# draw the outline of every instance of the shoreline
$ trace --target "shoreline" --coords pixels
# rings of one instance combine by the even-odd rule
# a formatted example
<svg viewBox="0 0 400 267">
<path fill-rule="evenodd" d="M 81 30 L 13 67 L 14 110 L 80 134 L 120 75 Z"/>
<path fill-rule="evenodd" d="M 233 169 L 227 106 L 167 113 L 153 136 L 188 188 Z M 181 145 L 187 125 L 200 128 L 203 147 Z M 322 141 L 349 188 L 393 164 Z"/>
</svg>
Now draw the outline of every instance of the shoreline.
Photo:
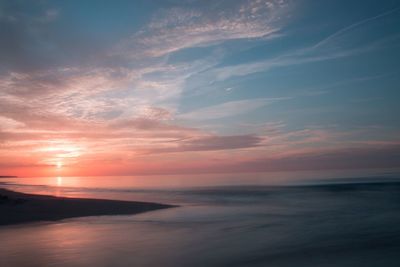
<svg viewBox="0 0 400 267">
<path fill-rule="evenodd" d="M 118 215 L 131 215 L 154 210 L 176 207 L 178 206 L 156 203 L 113 200 L 77 198 L 58 197 L 47 195 L 39 195 L 22 193 L 2 188 L 0 188 L 0 226 L 11 225 L 26 223 L 45 221 L 56 221 L 71 218 L 93 216 Z"/>
</svg>

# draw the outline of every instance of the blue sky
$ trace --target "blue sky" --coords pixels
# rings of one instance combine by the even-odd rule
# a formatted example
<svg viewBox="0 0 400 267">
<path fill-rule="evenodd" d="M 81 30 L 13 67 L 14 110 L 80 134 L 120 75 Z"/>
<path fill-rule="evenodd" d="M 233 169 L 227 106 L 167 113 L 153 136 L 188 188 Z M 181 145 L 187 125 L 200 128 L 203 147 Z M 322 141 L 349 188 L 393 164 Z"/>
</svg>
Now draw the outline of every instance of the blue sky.
<svg viewBox="0 0 400 267">
<path fill-rule="evenodd" d="M 398 167 L 400 122 L 399 94 L 400 74 L 400 6 L 398 1 L 304 1 L 266 0 L 228 1 L 162 0 L 153 1 L 0 1 L 0 137 L 4 147 L 0 149 L 4 171 L 49 168 L 61 161 L 74 173 L 85 172 L 83 165 L 103 164 L 109 167 L 103 172 L 120 174 L 147 173 L 151 169 L 161 173 L 213 170 L 220 173 L 229 169 L 266 171 L 270 170 L 379 167 Z M 349 158 L 359 158 L 353 167 L 347 163 Z M 12 161 L 4 155 L 13 154 Z"/>
</svg>

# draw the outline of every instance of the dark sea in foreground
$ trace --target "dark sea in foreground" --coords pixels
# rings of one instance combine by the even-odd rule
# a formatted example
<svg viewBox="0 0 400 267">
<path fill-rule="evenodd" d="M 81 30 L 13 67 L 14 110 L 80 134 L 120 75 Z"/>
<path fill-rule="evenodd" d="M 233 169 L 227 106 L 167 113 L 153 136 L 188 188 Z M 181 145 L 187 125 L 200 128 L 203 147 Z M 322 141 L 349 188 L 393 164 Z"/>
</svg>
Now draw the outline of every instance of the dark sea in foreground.
<svg viewBox="0 0 400 267">
<path fill-rule="evenodd" d="M 94 178 L 44 178 L 40 180 L 31 178 L 9 178 L 0 180 L 0 186 L 14 190 L 66 196 L 72 196 L 153 201 L 181 205 L 181 207 L 149 212 L 131 216 L 106 216 L 77 218 L 54 222 L 47 222 L 0 227 L 0 267 L 59 267 L 180 266 L 226 266 L 315 267 L 335 266 L 342 267 L 391 267 L 400 266 L 400 183 L 397 175 L 390 176 L 356 177 L 349 179 L 336 179 L 292 185 L 225 185 L 159 188 L 152 186 L 136 186 L 127 182 L 131 178 L 124 178 L 124 185 Z"/>
</svg>

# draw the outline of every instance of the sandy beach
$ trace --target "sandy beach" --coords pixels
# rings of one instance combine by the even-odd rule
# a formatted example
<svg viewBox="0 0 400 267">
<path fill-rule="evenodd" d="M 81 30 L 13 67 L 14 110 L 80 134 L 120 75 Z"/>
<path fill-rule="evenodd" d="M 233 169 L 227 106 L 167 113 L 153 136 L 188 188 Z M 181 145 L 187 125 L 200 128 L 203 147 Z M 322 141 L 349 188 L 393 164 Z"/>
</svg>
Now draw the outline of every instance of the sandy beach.
<svg viewBox="0 0 400 267">
<path fill-rule="evenodd" d="M 123 201 L 96 199 L 70 198 L 49 196 L 45 195 L 37 195 L 21 193 L 0 188 L 0 225 L 7 225 L 24 223 L 42 221 L 53 221 L 76 217 L 110 215 L 122 215 L 133 214 L 160 209 L 169 208 L 175 206 L 162 204 L 143 202 Z"/>
</svg>

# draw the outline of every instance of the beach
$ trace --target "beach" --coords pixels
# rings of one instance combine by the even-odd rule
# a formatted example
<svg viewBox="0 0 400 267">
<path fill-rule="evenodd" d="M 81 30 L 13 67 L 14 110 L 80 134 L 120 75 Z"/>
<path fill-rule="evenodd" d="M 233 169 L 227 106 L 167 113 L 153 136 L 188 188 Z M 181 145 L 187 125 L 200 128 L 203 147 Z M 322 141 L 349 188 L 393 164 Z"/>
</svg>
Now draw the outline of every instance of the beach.
<svg viewBox="0 0 400 267">
<path fill-rule="evenodd" d="M 398 267 L 400 260 L 400 183 L 397 175 L 351 178 L 304 185 L 257 185 L 159 188 L 141 186 L 139 177 L 63 177 L 61 187 L 57 178 L 16 178 L 4 179 L 0 185 L 8 190 L 33 194 L 38 198 L 50 198 L 46 205 L 62 200 L 78 204 L 69 206 L 77 217 L 65 220 L 40 219 L 44 222 L 0 226 L 0 266 L 21 267 L 33 267 L 52 266 L 62 267 L 113 266 L 118 267 L 141 266 L 163 266 L 167 267 L 184 266 L 200 267 L 205 266 L 252 266 L 291 267 L 296 266 L 319 267 L 352 267 L 356 266 L 371 267 L 381 266 Z M 105 214 L 105 208 L 113 203 L 138 203 L 135 201 L 148 202 L 145 206 L 152 202 L 172 204 L 180 207 L 160 209 L 150 212 L 139 213 L 133 216 L 87 216 L 94 215 L 115 215 L 124 213 L 110 208 L 110 213 Z M 7 203 L 0 211 L 3 219 L 11 214 L 2 210 L 7 205 L 12 209 L 32 216 L 45 208 L 33 207 L 40 202 L 29 201 L 28 195 L 0 190 L 0 195 L 7 193 L 12 200 L 18 202 L 28 199 L 25 203 Z M 84 207 L 84 201 L 100 203 L 98 212 L 75 214 Z M 53 216 L 61 212 L 61 208 L 44 209 Z M 63 217 L 70 216 L 72 212 L 64 208 Z M 127 213 L 139 212 L 136 204 Z M 157 181 L 157 177 L 143 177 L 143 180 Z M 113 199 L 117 202 L 110 202 L 96 199 Z M 64 197 L 56 198 L 41 195 L 50 195 Z M 249 180 L 250 173 L 242 178 Z"/>
<path fill-rule="evenodd" d="M 120 215 L 135 214 L 160 209 L 169 208 L 174 206 L 155 203 L 127 201 L 77 198 L 71 198 L 42 195 L 28 194 L 22 193 L 0 188 L 0 212 L 2 216 L 0 218 L 0 225 L 5 225 L 44 221 L 55 221 L 69 218 L 90 216 L 113 215 Z"/>
</svg>

